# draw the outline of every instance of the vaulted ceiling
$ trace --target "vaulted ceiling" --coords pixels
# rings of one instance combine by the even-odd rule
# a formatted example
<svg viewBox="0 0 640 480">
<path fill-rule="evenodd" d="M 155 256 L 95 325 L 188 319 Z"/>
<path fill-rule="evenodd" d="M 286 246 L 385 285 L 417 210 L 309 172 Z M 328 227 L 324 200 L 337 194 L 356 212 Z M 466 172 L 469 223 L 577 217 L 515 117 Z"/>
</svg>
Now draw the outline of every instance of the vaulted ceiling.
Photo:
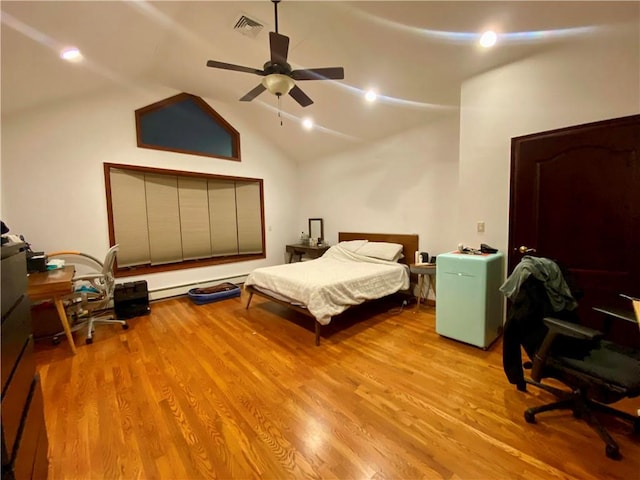
<svg viewBox="0 0 640 480">
<path fill-rule="evenodd" d="M 6 115 L 119 85 L 136 90 L 158 85 L 204 97 L 216 108 L 215 101 L 237 103 L 237 113 L 294 160 L 308 161 L 393 134 L 430 121 L 459 106 L 460 82 L 477 74 L 558 45 L 636 29 L 630 41 L 639 41 L 640 2 L 470 2 L 396 1 L 356 2 L 283 0 L 278 6 L 278 32 L 291 38 L 288 61 L 293 68 L 344 66 L 345 80 L 297 82 L 314 103 L 303 109 L 290 96 L 281 97 L 282 126 L 277 116 L 278 100 L 266 91 L 250 103 L 236 101 L 260 82 L 260 76 L 205 67 L 209 59 L 261 69 L 269 57 L 269 32 L 274 30 L 274 10 L 271 1 L 137 1 L 1 1 L 2 113 Z M 81 49 L 86 60 L 80 64 L 69 64 L 59 59 L 58 50 L 71 44 Z M 241 14 L 265 25 L 255 37 L 233 28 Z M 478 47 L 478 37 L 487 28 L 498 32 L 498 44 L 489 50 Z M 366 103 L 362 94 L 371 87 L 381 95 L 376 103 Z M 299 120 L 311 116 L 317 127 L 311 131 L 302 130 Z"/>
</svg>

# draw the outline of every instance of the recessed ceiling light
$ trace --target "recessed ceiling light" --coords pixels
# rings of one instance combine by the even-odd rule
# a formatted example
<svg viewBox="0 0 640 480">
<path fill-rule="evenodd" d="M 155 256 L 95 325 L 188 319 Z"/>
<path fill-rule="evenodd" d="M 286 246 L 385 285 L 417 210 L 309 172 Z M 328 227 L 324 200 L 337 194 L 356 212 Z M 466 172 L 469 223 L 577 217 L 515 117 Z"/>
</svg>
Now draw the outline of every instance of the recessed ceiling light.
<svg viewBox="0 0 640 480">
<path fill-rule="evenodd" d="M 305 118 L 302 123 L 303 127 L 308 130 L 310 130 L 312 129 L 314 124 L 312 119 L 308 118 Z"/>
<path fill-rule="evenodd" d="M 365 99 L 369 102 L 374 102 L 377 98 L 377 93 L 373 90 L 368 90 L 365 95 Z"/>
<path fill-rule="evenodd" d="M 78 62 L 82 60 L 82 55 L 79 49 L 75 47 L 72 47 L 63 49 L 60 53 L 60 57 L 65 60 L 71 62 Z"/>
<path fill-rule="evenodd" d="M 497 40 L 497 36 L 495 32 L 491 31 L 487 31 L 482 34 L 482 35 L 479 42 L 481 46 L 485 47 L 486 48 L 493 46 L 496 42 Z"/>
</svg>

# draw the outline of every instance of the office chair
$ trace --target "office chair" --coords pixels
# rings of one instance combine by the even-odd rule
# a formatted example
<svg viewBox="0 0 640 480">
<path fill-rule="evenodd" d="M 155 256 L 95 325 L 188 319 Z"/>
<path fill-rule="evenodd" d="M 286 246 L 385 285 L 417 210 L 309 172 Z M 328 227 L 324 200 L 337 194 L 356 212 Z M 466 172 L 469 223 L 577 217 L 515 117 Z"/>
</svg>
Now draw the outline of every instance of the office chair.
<svg viewBox="0 0 640 480">
<path fill-rule="evenodd" d="M 50 253 L 47 257 L 65 257 L 65 262 L 74 264 L 89 272 L 76 272 L 73 278 L 74 292 L 68 296 L 64 298 L 67 315 L 74 320 L 72 331 L 87 329 L 86 344 L 92 344 L 93 340 L 94 327 L 99 324 L 119 324 L 124 329 L 128 329 L 127 321 L 115 319 L 112 306 L 115 283 L 113 272 L 115 261 L 119 246 L 116 244 L 108 250 L 103 262 L 90 255 L 75 251 L 62 251 Z"/>
<path fill-rule="evenodd" d="M 593 427 L 604 442 L 606 456 L 613 459 L 620 458 L 619 446 L 596 417 L 594 411 L 603 412 L 631 422 L 635 433 L 640 433 L 640 417 L 607 406 L 626 397 L 640 396 L 640 351 L 618 345 L 605 339 L 603 333 L 579 324 L 579 320 L 574 307 L 555 310 L 549 299 L 549 287 L 544 276 L 536 278 L 532 275 L 523 279 L 517 292 L 510 298 L 511 302 L 503 339 L 503 366 L 510 383 L 515 384 L 519 390 L 526 391 L 526 384 L 534 385 L 555 395 L 559 400 L 548 404 L 529 408 L 523 413 L 527 423 L 535 423 L 537 414 L 552 410 L 570 409 L 574 417 L 584 419 Z M 555 387 L 542 382 L 548 378 L 558 380 L 570 390 Z M 523 363 L 521 357 L 521 345 L 531 361 Z M 524 379 L 523 367 L 531 370 L 530 378 Z"/>
</svg>

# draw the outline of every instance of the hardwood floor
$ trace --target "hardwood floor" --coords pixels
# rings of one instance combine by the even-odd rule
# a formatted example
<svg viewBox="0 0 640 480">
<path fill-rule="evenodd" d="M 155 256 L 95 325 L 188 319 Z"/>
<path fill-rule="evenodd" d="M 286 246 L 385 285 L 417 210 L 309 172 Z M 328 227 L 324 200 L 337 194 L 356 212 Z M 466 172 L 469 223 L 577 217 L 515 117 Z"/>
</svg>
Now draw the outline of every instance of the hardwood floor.
<svg viewBox="0 0 640 480">
<path fill-rule="evenodd" d="M 509 385 L 502 369 L 500 341 L 487 351 L 437 336 L 433 308 L 423 307 L 419 313 L 385 302 L 353 308 L 324 329 L 320 347 L 313 346 L 313 325 L 309 318 L 254 296 L 250 310 L 245 310 L 246 294 L 241 297 L 203 306 L 193 305 L 186 297 L 153 303 L 151 315 L 131 320 L 127 332 L 114 325 L 97 327 L 93 346 L 78 342 L 78 354 L 72 358 L 65 343 L 58 346 L 38 342 L 36 355 L 42 378 L 50 452 L 49 479 L 155 478 L 164 479 L 220 478 L 435 479 L 632 479 L 640 477 L 640 438 L 625 424 L 610 420 L 606 425 L 620 445 L 623 459 L 617 462 L 604 457 L 604 444 L 590 427 L 565 412 L 542 413 L 536 425 L 527 424 L 522 416 L 526 407 L 553 400 L 550 394 L 530 387 L 526 394 Z M 635 413 L 640 401 L 622 403 L 623 409 Z"/>
</svg>

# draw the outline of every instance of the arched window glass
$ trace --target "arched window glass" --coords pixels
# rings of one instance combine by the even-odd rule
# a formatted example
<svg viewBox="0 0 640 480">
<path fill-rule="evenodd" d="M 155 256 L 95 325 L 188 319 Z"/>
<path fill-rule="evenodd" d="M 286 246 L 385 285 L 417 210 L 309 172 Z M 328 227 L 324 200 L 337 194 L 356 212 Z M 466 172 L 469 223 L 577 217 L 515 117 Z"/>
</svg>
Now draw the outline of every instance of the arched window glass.
<svg viewBox="0 0 640 480">
<path fill-rule="evenodd" d="M 199 97 L 185 93 L 181 93 L 142 108 L 135 111 L 138 147 L 169 151 L 240 161 L 240 148 L 239 133 L 204 101 Z"/>
</svg>

